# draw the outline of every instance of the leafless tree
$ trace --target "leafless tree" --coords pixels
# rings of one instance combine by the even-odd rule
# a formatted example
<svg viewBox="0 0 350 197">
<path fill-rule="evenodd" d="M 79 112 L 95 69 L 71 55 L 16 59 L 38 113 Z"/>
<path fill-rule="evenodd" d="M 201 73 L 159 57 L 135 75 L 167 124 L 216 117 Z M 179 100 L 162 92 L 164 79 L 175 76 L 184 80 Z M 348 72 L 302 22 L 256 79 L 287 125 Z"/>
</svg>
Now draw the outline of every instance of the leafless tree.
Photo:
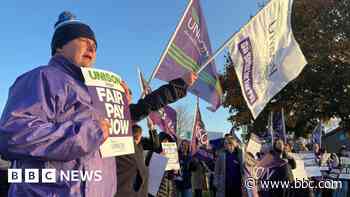
<svg viewBox="0 0 350 197">
<path fill-rule="evenodd" d="M 185 105 L 181 104 L 183 105 L 177 105 L 175 108 L 175 109 L 177 113 L 177 132 L 178 136 L 181 136 L 182 133 L 185 132 L 191 131 L 193 126 L 193 112 L 190 111 L 195 109 Z"/>
</svg>

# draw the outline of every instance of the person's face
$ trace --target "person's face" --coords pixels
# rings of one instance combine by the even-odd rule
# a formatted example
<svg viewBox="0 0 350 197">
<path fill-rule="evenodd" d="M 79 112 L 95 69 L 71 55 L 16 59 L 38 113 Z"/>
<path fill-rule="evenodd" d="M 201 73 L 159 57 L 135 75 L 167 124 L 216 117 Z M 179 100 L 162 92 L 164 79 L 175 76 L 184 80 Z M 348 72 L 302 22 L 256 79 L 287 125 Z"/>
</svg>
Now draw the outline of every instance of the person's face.
<svg viewBox="0 0 350 197">
<path fill-rule="evenodd" d="M 183 145 L 183 151 L 185 152 L 189 151 L 189 143 L 188 142 L 184 142 Z"/>
<path fill-rule="evenodd" d="M 142 136 L 141 132 L 137 132 L 133 134 L 134 140 L 136 144 L 139 144 L 141 141 Z"/>
<path fill-rule="evenodd" d="M 231 153 L 234 152 L 234 151 L 236 147 L 235 143 L 226 143 L 225 147 L 226 145 L 226 150 Z"/>
<path fill-rule="evenodd" d="M 315 153 L 319 152 L 320 146 L 319 148 L 319 144 L 314 144 L 313 147 L 314 152 L 317 152 Z"/>
<path fill-rule="evenodd" d="M 285 144 L 285 148 L 284 146 L 285 152 L 291 152 L 291 146 L 289 144 Z"/>
<path fill-rule="evenodd" d="M 275 146 L 276 150 L 277 150 L 281 152 L 283 152 L 284 148 L 284 144 L 282 140 L 277 140 Z"/>
<path fill-rule="evenodd" d="M 62 55 L 74 64 L 80 67 L 92 67 L 93 63 L 95 62 L 96 56 L 96 45 L 94 41 L 90 39 L 86 38 L 77 38 L 73 40 L 64 45 L 61 49 L 59 47 L 56 51 L 60 54 Z"/>
</svg>

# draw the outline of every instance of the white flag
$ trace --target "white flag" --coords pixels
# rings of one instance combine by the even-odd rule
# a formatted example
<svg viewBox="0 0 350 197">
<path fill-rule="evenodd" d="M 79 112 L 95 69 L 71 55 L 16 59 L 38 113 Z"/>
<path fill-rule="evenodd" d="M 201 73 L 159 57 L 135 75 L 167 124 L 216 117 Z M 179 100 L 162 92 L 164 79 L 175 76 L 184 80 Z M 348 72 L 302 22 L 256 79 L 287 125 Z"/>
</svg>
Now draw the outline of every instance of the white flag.
<svg viewBox="0 0 350 197">
<path fill-rule="evenodd" d="M 298 76 L 307 63 L 305 58 L 301 50 L 292 33 L 291 22 L 292 0 L 271 0 L 261 11 L 232 38 L 229 45 L 229 49 L 242 90 L 245 99 L 254 118 L 256 118 L 272 97 L 276 94 L 292 80 Z"/>
</svg>

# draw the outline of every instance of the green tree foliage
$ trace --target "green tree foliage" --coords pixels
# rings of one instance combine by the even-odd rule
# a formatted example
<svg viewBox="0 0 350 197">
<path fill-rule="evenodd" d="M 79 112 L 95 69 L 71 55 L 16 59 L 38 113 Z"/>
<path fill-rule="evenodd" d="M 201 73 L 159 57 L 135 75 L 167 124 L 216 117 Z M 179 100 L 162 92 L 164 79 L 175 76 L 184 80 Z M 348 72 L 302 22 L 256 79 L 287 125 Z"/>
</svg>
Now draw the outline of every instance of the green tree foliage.
<svg viewBox="0 0 350 197">
<path fill-rule="evenodd" d="M 283 106 L 285 111 L 285 116 L 287 129 L 295 132 L 297 136 L 304 136 L 311 131 L 318 118 L 326 121 L 331 117 L 341 117 L 343 126 L 350 129 L 350 11 L 350 0 L 294 0 L 292 20 L 293 33 L 301 48 L 308 62 L 301 74 L 293 81 L 288 84 L 282 91 L 275 96 L 255 121 L 251 114 L 242 95 L 241 89 L 231 60 L 228 55 L 224 74 L 222 78 L 224 91 L 226 95 L 224 103 L 224 107 L 229 108 L 231 115 L 229 118 L 235 126 L 249 125 L 250 131 L 259 132 L 265 131 L 267 122 L 268 113 L 272 110 L 276 110 Z"/>
</svg>

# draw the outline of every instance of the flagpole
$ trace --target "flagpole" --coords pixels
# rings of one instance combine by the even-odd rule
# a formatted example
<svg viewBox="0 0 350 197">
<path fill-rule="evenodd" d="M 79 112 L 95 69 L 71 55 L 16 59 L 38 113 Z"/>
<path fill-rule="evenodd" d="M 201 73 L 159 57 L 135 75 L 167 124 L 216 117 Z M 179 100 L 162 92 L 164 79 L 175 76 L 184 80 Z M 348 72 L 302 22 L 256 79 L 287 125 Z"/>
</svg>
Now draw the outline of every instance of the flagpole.
<svg viewBox="0 0 350 197">
<path fill-rule="evenodd" d="M 321 119 L 319 124 L 320 124 L 319 128 L 320 126 L 319 131 L 320 129 L 320 149 L 322 145 L 322 138 L 323 128 L 322 124 L 323 126 L 323 122 Z"/>
<path fill-rule="evenodd" d="M 270 0 L 262 9 L 258 11 L 256 15 L 251 18 L 244 26 L 230 36 L 229 39 L 227 39 L 221 47 L 215 51 L 214 55 L 205 62 L 196 73 L 198 75 L 203 70 L 216 58 L 218 54 L 220 54 L 225 47 L 230 43 L 232 39 L 236 34 L 236 33 L 240 31 L 250 24 L 252 20 L 254 20 L 258 14 L 264 10 L 271 2 Z"/>
<path fill-rule="evenodd" d="M 322 148 L 322 126 L 320 126 L 320 148 Z"/>
<path fill-rule="evenodd" d="M 221 47 L 215 51 L 214 55 L 212 55 L 201 67 L 200 65 L 200 69 L 196 72 L 197 75 L 207 67 L 227 46 L 231 41 L 234 36 L 235 36 L 237 32 L 236 32 L 231 36 L 230 35 L 229 39 L 227 39 Z"/>
<path fill-rule="evenodd" d="M 150 77 L 149 81 L 148 79 L 148 84 L 150 84 L 150 83 L 155 76 L 161 64 L 164 59 L 166 54 L 169 49 L 171 44 L 175 38 L 175 37 L 183 22 L 187 13 L 189 10 L 192 4 L 193 0 L 190 0 L 176 28 L 175 31 L 172 36 L 168 42 L 167 47 L 165 48 L 159 61 L 158 64 L 153 71 L 151 76 Z"/>
<path fill-rule="evenodd" d="M 141 97 L 142 99 L 142 95 L 144 94 L 143 91 L 144 93 L 143 85 L 141 79 L 141 71 L 139 67 L 137 66 L 136 66 L 139 79 L 139 84 L 141 91 Z"/>
<path fill-rule="evenodd" d="M 143 75 L 140 68 L 137 66 L 137 68 L 139 79 L 139 83 L 141 90 L 141 92 L 140 99 L 145 97 L 147 93 L 145 92 L 146 90 L 144 88 L 143 84 L 142 75 Z M 148 83 L 147 86 L 149 87 Z"/>
<path fill-rule="evenodd" d="M 269 128 L 271 137 L 271 142 L 273 147 L 274 142 L 274 138 L 273 125 L 273 111 L 270 112 L 269 124 Z"/>
<path fill-rule="evenodd" d="M 284 133 L 283 132 L 284 136 L 284 143 L 287 143 L 287 138 L 286 140 L 287 136 L 287 133 L 285 123 L 284 110 L 283 106 L 281 110 L 282 116 L 283 131 Z"/>
<path fill-rule="evenodd" d="M 197 113 L 199 106 L 199 98 L 197 95 L 197 98 L 195 110 L 194 118 L 192 132 L 192 136 L 193 138 L 193 132 L 195 128 L 196 124 L 196 119 Z M 192 138 L 191 139 L 192 142 Z"/>
<path fill-rule="evenodd" d="M 193 151 L 192 147 L 193 143 L 192 143 L 194 136 L 193 136 L 195 132 L 196 122 L 197 117 L 197 113 L 199 105 L 199 99 L 197 95 L 197 101 L 195 109 L 194 118 L 192 130 L 191 141 L 191 145 L 190 150 L 191 148 L 191 152 L 192 156 L 194 154 Z"/>
</svg>

